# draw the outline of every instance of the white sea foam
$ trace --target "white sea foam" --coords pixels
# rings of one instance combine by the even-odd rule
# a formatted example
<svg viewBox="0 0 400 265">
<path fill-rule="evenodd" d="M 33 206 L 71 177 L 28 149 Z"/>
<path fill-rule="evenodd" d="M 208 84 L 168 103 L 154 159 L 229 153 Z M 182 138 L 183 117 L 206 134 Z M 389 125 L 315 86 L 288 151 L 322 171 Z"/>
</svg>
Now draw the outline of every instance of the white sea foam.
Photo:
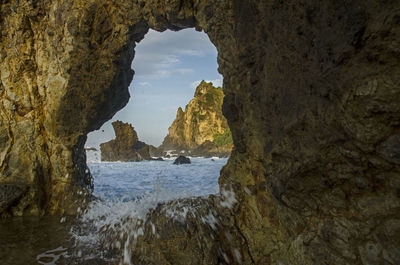
<svg viewBox="0 0 400 265">
<path fill-rule="evenodd" d="M 208 223 L 206 224 L 210 225 L 213 230 L 216 230 L 216 225 L 218 222 L 217 218 L 211 213 L 210 212 L 207 216 L 203 217 L 201 217 L 201 219 L 203 223 Z"/>
<path fill-rule="evenodd" d="M 61 246 L 57 248 L 52 250 L 49 250 L 41 254 L 40 254 L 36 257 L 38 264 L 49 265 L 55 265 L 58 260 L 63 256 L 67 256 L 66 248 L 65 248 Z M 42 261 L 43 259 L 48 260 L 46 261 Z"/>
<path fill-rule="evenodd" d="M 235 192 L 232 189 L 232 187 L 224 187 L 221 191 L 222 199 L 220 203 L 221 206 L 224 207 L 231 209 L 237 201 L 235 196 Z"/>
<path fill-rule="evenodd" d="M 131 264 L 131 250 L 139 236 L 143 235 L 143 225 L 146 219 L 146 215 L 160 203 L 195 196 L 205 196 L 219 193 L 218 178 L 220 169 L 226 163 L 227 159 L 214 160 L 201 158 L 191 158 L 193 164 L 174 166 L 171 161 L 150 161 L 127 163 L 90 163 L 89 166 L 95 180 L 95 195 L 100 199 L 92 203 L 82 215 L 79 224 L 70 231 L 80 249 L 102 249 L 106 250 L 112 248 L 121 250 L 121 264 Z M 188 214 L 194 215 L 197 211 L 194 206 L 182 205 L 177 201 L 169 207 L 163 208 L 163 214 L 170 218 L 181 221 L 185 220 Z M 216 230 L 217 218 L 210 212 L 200 219 Z M 225 206 L 231 206 L 236 200 L 231 191 L 224 191 L 223 196 Z M 151 224 L 153 234 L 157 234 L 155 226 Z"/>
</svg>

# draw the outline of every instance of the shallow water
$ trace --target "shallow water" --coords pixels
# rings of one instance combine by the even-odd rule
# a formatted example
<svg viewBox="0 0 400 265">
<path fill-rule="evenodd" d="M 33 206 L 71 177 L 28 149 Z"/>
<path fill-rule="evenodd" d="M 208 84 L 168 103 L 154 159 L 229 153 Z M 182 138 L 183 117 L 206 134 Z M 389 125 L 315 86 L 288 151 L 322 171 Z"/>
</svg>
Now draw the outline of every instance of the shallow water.
<svg viewBox="0 0 400 265">
<path fill-rule="evenodd" d="M 95 194 L 100 200 L 92 203 L 88 210 L 83 213 L 79 219 L 71 220 L 67 217 L 23 218 L 16 218 L 0 220 L 0 265 L 17 264 L 119 264 L 120 260 L 129 258 L 124 252 L 129 246 L 129 240 L 125 242 L 121 241 L 118 248 L 111 249 L 103 244 L 107 237 L 104 232 L 104 227 L 111 227 L 111 233 L 124 233 L 125 236 L 132 237 L 140 235 L 140 231 L 131 231 L 132 223 L 126 223 L 125 220 L 143 220 L 149 209 L 155 207 L 158 203 L 174 199 L 195 196 L 204 196 L 217 193 L 219 188 L 217 182 L 220 170 L 226 163 L 227 159 L 218 159 L 192 158 L 192 165 L 172 165 L 173 160 L 161 161 L 149 161 L 129 163 L 88 163 L 94 177 L 95 189 Z"/>
<path fill-rule="evenodd" d="M 173 160 L 133 162 L 125 163 L 118 162 L 114 163 L 89 163 L 90 169 L 94 177 L 95 183 L 95 196 L 108 200 L 132 199 L 155 191 L 155 186 L 161 186 L 165 192 L 167 190 L 172 193 L 182 196 L 201 196 L 218 193 L 219 187 L 217 186 L 220 168 L 227 163 L 227 158 L 221 159 L 215 158 L 211 159 L 199 158 L 191 158 L 191 164 L 177 165 L 173 165 Z"/>
<path fill-rule="evenodd" d="M 47 217 L 45 218 L 15 218 L 3 220 L 0 220 L 0 264 L 39 264 L 36 259 L 37 255 L 61 246 L 65 247 L 70 245 L 69 224 L 60 224 L 60 217 Z M 47 262 L 52 260 L 43 258 L 42 260 Z"/>
</svg>

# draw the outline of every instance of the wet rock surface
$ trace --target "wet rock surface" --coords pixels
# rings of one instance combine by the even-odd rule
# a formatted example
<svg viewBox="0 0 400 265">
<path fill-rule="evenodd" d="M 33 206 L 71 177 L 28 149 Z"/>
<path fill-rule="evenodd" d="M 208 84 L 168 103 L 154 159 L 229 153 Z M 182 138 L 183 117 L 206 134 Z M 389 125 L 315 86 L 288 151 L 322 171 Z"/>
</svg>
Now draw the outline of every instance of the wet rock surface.
<svg viewBox="0 0 400 265">
<path fill-rule="evenodd" d="M 224 94 L 223 112 L 231 129 L 235 148 L 220 177 L 221 192 L 228 185 L 234 191 L 236 203 L 234 207 L 223 210 L 211 203 L 206 206 L 222 219 L 217 233 L 222 235 L 229 230 L 230 237 L 216 236 L 200 224 L 198 218 L 185 218 L 186 225 L 175 225 L 160 215 L 160 208 L 150 215 L 158 229 L 165 227 L 163 240 L 152 236 L 148 228 L 140 239 L 147 243 L 131 252 L 143 264 L 186 264 L 190 261 L 185 251 L 197 262 L 212 264 L 224 263 L 220 248 L 225 249 L 231 264 L 239 263 L 228 256 L 240 257 L 240 264 L 399 264 L 400 170 L 398 159 L 398 137 L 400 122 L 400 20 L 399 1 L 240 1 L 236 0 L 208 1 L 160 0 L 140 1 L 63 1 L 3 1 L 0 5 L 0 97 L 0 184 L 14 181 L 30 186 L 29 191 L 13 202 L 14 211 L 2 209 L 2 214 L 47 214 L 67 211 L 78 190 L 91 188 L 91 178 L 85 164 L 84 145 L 86 133 L 98 128 L 129 100 L 128 87 L 134 73 L 130 68 L 136 42 L 141 40 L 150 27 L 161 31 L 167 29 L 177 30 L 190 27 L 204 30 L 217 48 L 219 69 L 224 78 Z M 192 219 L 194 223 L 193 230 L 188 229 Z"/>
<path fill-rule="evenodd" d="M 149 213 L 149 217 L 141 227 L 144 235 L 137 240 L 132 246 L 132 260 L 138 264 L 185 264 L 189 265 L 208 264 L 240 264 L 245 260 L 249 258 L 247 253 L 242 249 L 246 249 L 244 238 L 237 234 L 237 230 L 231 229 L 234 224 L 234 220 L 230 218 L 229 209 L 221 207 L 221 197 L 215 197 L 213 196 L 207 199 L 202 198 L 181 200 L 160 205 L 155 209 Z M 220 243 L 230 241 L 229 245 Z"/>
</svg>

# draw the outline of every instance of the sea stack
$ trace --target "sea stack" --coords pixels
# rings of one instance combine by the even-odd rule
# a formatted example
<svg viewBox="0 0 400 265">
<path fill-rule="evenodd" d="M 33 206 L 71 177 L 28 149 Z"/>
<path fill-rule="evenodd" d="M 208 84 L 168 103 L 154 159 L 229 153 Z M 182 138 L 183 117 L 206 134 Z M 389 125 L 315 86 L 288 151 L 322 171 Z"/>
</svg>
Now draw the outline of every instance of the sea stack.
<svg viewBox="0 0 400 265">
<path fill-rule="evenodd" d="M 101 161 L 118 161 L 127 162 L 147 160 L 151 160 L 150 151 L 150 147 L 143 142 L 139 141 L 137 134 L 132 125 L 121 121 L 116 121 L 112 123 L 114 129 L 116 137 L 115 139 L 100 145 L 101 153 Z"/>
<path fill-rule="evenodd" d="M 203 81 L 197 86 L 193 99 L 189 102 L 184 111 L 179 107 L 177 113 L 176 118 L 168 130 L 169 134 L 165 137 L 160 149 L 166 150 L 174 150 L 178 153 L 189 153 L 194 156 L 229 156 L 233 146 L 232 136 L 226 120 L 222 113 L 222 106 L 224 95 L 221 87 L 216 87 L 211 83 Z"/>
</svg>

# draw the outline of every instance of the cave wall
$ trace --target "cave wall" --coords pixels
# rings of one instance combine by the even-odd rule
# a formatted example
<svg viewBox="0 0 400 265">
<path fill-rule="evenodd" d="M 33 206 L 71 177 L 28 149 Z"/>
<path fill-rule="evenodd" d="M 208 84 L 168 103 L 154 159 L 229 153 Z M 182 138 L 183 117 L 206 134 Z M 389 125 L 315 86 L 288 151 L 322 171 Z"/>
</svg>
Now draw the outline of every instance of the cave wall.
<svg viewBox="0 0 400 265">
<path fill-rule="evenodd" d="M 400 262 L 399 241 L 400 224 L 399 213 L 400 200 L 399 143 L 400 85 L 399 72 L 400 3 L 392 1 L 287 1 L 283 4 L 279 1 L 240 1 L 235 4 L 235 18 L 243 18 L 243 22 L 237 24 L 235 37 L 239 53 L 232 63 L 239 71 L 232 69 L 223 73 L 227 96 L 224 105 L 224 111 L 233 133 L 236 150 L 220 178 L 221 185 L 233 183 L 241 202 L 236 211 L 238 227 L 248 242 L 253 260 L 261 264 L 379 264 L 395 264 Z"/>
<path fill-rule="evenodd" d="M 225 98 L 223 110 L 232 131 L 235 148 L 219 180 L 222 194 L 233 190 L 236 203 L 233 208 L 220 207 L 223 203 L 214 198 L 201 205 L 214 211 L 221 221 L 220 230 L 212 232 L 193 220 L 187 220 L 193 229 L 187 230 L 164 219 L 155 211 L 152 217 L 160 227 L 168 227 L 169 236 L 161 239 L 146 235 L 143 244 L 147 247 L 134 250 L 133 255 L 138 257 L 152 251 L 159 254 L 145 264 L 191 264 L 203 259 L 203 264 L 233 263 L 252 264 L 399 264 L 400 259 L 400 4 L 396 1 L 305 1 L 251 0 L 191 1 L 187 0 L 115 1 L 42 1 L 3 1 L 0 5 L 0 95 L 1 99 L 0 110 L 0 213 L 7 215 L 49 214 L 72 211 L 77 190 L 91 188 L 91 177 L 86 167 L 83 146 L 87 133 L 98 128 L 129 101 L 128 87 L 133 75 L 130 65 L 134 55 L 135 42 L 140 41 L 149 28 L 160 30 L 193 27 L 204 30 L 218 50 L 219 71 L 224 77 Z M 180 259 L 176 255 L 188 253 L 194 258 Z M 196 249 L 192 243 L 199 239 L 205 243 Z"/>
<path fill-rule="evenodd" d="M 83 191 L 92 189 L 91 177 L 85 161 L 84 148 L 87 133 L 98 128 L 116 112 L 126 104 L 129 98 L 128 87 L 134 73 L 130 68 L 134 52 L 135 40 L 142 39 L 148 28 L 134 12 L 126 6 L 112 5 L 112 1 L 2 1 L 0 8 L 1 43 L 0 60 L 1 80 L 0 84 L 1 102 L 1 139 L 0 197 L 2 201 L 0 208 L 0 215 L 37 215 L 67 212 L 73 213 L 84 198 L 78 195 Z M 135 17 L 138 21 L 130 21 Z M 133 17 L 128 21 L 127 16 Z"/>
</svg>

